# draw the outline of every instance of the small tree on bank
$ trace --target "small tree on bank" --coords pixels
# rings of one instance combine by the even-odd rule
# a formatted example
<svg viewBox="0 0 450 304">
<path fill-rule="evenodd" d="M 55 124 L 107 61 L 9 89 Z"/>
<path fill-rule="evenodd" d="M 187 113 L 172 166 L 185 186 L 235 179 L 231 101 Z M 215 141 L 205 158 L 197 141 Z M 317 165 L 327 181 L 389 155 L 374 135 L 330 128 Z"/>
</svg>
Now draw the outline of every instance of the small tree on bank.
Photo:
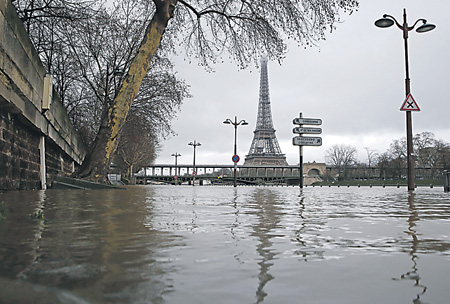
<svg viewBox="0 0 450 304">
<path fill-rule="evenodd" d="M 145 121 L 134 117 L 135 113 L 132 112 L 128 117 L 120 136 L 118 143 L 118 147 L 116 155 L 113 162 L 120 168 L 121 172 L 124 172 L 127 179 L 134 185 L 134 174 L 141 168 L 153 162 L 156 156 L 157 148 L 158 147 L 156 138 L 154 137 L 154 133 L 150 126 L 144 123 Z"/>
</svg>

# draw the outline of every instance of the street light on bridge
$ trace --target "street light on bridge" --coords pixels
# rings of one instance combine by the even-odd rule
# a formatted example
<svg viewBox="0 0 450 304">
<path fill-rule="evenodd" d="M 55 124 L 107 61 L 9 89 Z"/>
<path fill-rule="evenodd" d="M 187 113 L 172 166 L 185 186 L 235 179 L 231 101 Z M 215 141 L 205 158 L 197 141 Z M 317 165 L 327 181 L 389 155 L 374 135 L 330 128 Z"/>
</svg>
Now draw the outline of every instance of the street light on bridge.
<svg viewBox="0 0 450 304">
<path fill-rule="evenodd" d="M 375 21 L 375 26 L 382 28 L 386 28 L 391 26 L 395 24 L 403 33 L 404 42 L 405 64 L 406 75 L 405 82 L 405 94 L 408 99 L 410 92 L 409 66 L 408 59 L 408 46 L 407 42 L 408 36 L 408 32 L 414 29 L 418 22 L 422 21 L 424 23 L 415 30 L 419 33 L 427 32 L 433 30 L 436 26 L 432 24 L 428 24 L 426 20 L 421 18 L 415 21 L 415 22 L 412 26 L 408 26 L 407 21 L 406 9 L 404 9 L 403 18 L 403 24 L 400 24 L 394 17 L 390 15 L 384 14 L 382 18 Z M 408 186 L 408 190 L 415 190 L 415 181 L 413 149 L 412 130 L 412 116 L 411 111 L 406 110 L 406 121 L 407 143 L 407 148 Z"/>
<path fill-rule="evenodd" d="M 201 143 L 195 141 L 188 143 L 188 145 L 193 146 L 194 151 L 193 152 L 193 174 L 192 172 L 193 178 L 193 186 L 195 186 L 195 177 L 197 174 L 195 165 L 196 153 L 196 148 L 197 146 L 201 146 Z"/>
<path fill-rule="evenodd" d="M 222 123 L 227 124 L 231 124 L 233 125 L 235 130 L 234 135 L 234 153 L 233 157 L 234 167 L 234 175 L 233 173 L 234 187 L 238 186 L 237 185 L 237 176 L 236 178 L 237 163 L 239 160 L 239 158 L 237 154 L 237 129 L 238 125 L 248 125 L 248 121 L 247 123 L 245 120 L 237 121 L 237 117 L 235 116 L 234 122 L 232 121 L 233 120 L 227 119 Z"/>
<path fill-rule="evenodd" d="M 176 157 L 175 158 L 175 170 L 174 181 L 176 186 L 177 184 L 177 179 L 179 175 L 179 171 L 176 169 L 178 169 L 177 166 L 177 158 L 182 155 L 180 153 L 179 155 L 176 151 L 175 153 L 170 156 Z"/>
</svg>

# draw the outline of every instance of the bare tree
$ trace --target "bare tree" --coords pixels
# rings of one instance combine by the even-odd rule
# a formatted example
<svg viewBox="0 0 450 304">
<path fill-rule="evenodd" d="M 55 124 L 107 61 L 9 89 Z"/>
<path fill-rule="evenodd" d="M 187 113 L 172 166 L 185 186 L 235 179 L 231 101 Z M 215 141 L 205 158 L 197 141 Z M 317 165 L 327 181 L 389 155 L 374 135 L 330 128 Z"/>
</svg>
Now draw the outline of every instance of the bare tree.
<svg viewBox="0 0 450 304">
<path fill-rule="evenodd" d="M 436 140 L 434 134 L 430 132 L 423 132 L 413 136 L 415 166 L 418 168 L 424 170 L 416 172 L 421 172 L 425 176 L 436 178 L 440 176 L 442 170 L 448 168 L 450 152 L 450 145 L 441 140 Z M 389 148 L 385 153 L 381 154 L 378 160 L 378 165 L 383 175 L 392 178 L 405 178 L 406 166 L 406 138 L 400 138 L 402 139 L 393 140 Z"/>
<path fill-rule="evenodd" d="M 435 139 L 435 135 L 430 132 L 423 132 L 419 134 L 416 134 L 413 139 L 415 151 L 416 151 L 417 167 L 430 171 L 430 177 L 434 178 L 438 178 L 443 170 L 448 169 L 450 150 L 450 145 L 441 140 Z"/>
<path fill-rule="evenodd" d="M 332 165 L 337 169 L 339 178 L 345 179 L 347 176 L 349 167 L 356 164 L 357 149 L 355 147 L 348 145 L 334 145 L 329 148 L 326 152 L 325 158 L 328 164 Z"/>
<path fill-rule="evenodd" d="M 431 132 L 421 132 L 423 133 L 416 134 L 413 138 L 414 147 L 417 151 L 421 149 L 429 147 L 434 146 L 436 142 L 435 135 Z"/>
<path fill-rule="evenodd" d="M 378 158 L 378 166 L 380 175 L 379 178 L 382 179 L 386 179 L 386 175 L 390 173 L 388 172 L 390 167 L 391 157 L 389 153 L 387 152 L 383 152 L 385 153 L 381 153 Z"/>
<path fill-rule="evenodd" d="M 155 159 L 158 145 L 152 129 L 149 125 L 147 125 L 145 120 L 134 117 L 133 111 L 128 117 L 120 136 L 116 158 L 114 158 L 115 162 L 131 183 L 135 184 L 134 177 L 134 173 L 144 166 L 150 164 Z"/>
<path fill-rule="evenodd" d="M 206 66 L 219 60 L 228 52 L 230 57 L 241 67 L 246 67 L 251 61 L 256 62 L 263 53 L 272 58 L 282 59 L 286 51 L 285 39 L 292 39 L 303 46 L 314 44 L 319 40 L 325 39 L 325 31 L 334 29 L 334 24 L 339 21 L 339 12 L 352 12 L 358 5 L 358 0 L 330 0 L 326 1 L 290 0 L 257 0 L 253 1 L 239 0 L 222 1 L 218 0 L 165 0 L 141 1 L 135 0 L 135 5 L 141 7 L 141 16 L 152 16 L 142 33 L 139 47 L 124 67 L 124 75 L 113 101 L 102 113 L 100 126 L 91 152 L 86 159 L 81 170 L 78 172 L 79 176 L 100 180 L 105 178 L 105 172 L 112 156 L 117 148 L 117 139 L 144 78 L 153 62 L 156 52 L 160 47 L 163 36 L 167 36 L 164 42 L 182 45 L 189 55 L 198 59 L 201 64 Z M 99 45 L 109 38 L 106 34 L 92 46 L 92 52 L 96 52 Z M 81 34 L 89 37 L 93 32 L 85 31 Z M 89 66 L 83 72 L 92 72 Z M 101 79 L 107 80 L 107 72 Z"/>
<path fill-rule="evenodd" d="M 140 1 L 132 0 L 117 1 L 113 6 L 102 7 L 102 1 L 81 1 L 68 4 L 71 9 L 65 14 L 60 14 L 59 7 L 63 7 L 68 0 L 20 0 L 16 4 L 21 15 L 29 15 L 32 8 L 34 18 L 24 18 L 30 25 L 30 34 L 48 72 L 54 76 L 58 92 L 75 126 L 89 145 L 93 143 L 102 120 L 111 106 L 132 59 L 136 53 L 148 20 L 148 14 L 142 14 L 143 10 L 147 9 L 147 5 L 139 5 Z M 188 86 L 177 78 L 170 60 L 156 55 L 152 66 L 143 79 L 141 90 L 136 98 L 136 107 L 140 115 L 133 115 L 134 119 L 141 119 L 151 126 L 156 141 L 172 133 L 170 123 L 185 98 L 189 97 Z M 76 13 L 84 8 L 84 15 Z"/>
<path fill-rule="evenodd" d="M 390 170 L 392 173 L 392 178 L 404 178 L 404 168 L 406 168 L 406 156 L 407 152 L 406 145 L 406 138 L 402 138 L 398 140 L 393 140 L 388 150 L 390 157 Z"/>
<path fill-rule="evenodd" d="M 232 58 L 242 67 L 265 52 L 271 57 L 281 57 L 286 49 L 282 38 L 284 34 L 306 44 L 312 43 L 319 39 L 323 39 L 326 26 L 333 27 L 339 10 L 351 10 L 358 4 L 355 0 L 339 1 L 322 1 L 313 5 L 306 1 L 251 1 L 233 0 L 225 2 L 216 0 L 199 1 L 153 0 L 154 11 L 152 19 L 145 31 L 139 50 L 133 59 L 111 107 L 103 118 L 92 152 L 79 175 L 97 178 L 104 175 L 105 168 L 117 145 L 117 138 L 143 79 L 162 40 L 170 20 L 174 19 L 173 25 L 168 30 L 169 38 L 181 42 L 189 53 L 197 57 L 203 65 L 213 62 L 226 50 L 230 51 Z"/>
<path fill-rule="evenodd" d="M 376 165 L 377 157 L 378 159 L 378 154 L 376 150 L 371 149 L 367 147 L 364 147 L 365 151 L 366 150 L 368 162 L 368 167 L 371 167 Z"/>
<path fill-rule="evenodd" d="M 443 140 L 438 140 L 436 144 L 437 154 L 437 160 L 438 158 L 437 165 L 441 170 L 450 170 L 450 144 L 442 141 Z"/>
</svg>

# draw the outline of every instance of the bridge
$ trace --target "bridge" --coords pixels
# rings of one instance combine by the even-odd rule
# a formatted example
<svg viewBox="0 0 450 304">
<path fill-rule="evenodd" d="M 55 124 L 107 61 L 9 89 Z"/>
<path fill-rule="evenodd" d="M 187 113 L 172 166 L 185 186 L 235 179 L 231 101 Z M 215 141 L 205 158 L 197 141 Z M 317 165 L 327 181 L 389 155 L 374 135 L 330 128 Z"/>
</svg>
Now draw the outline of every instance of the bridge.
<svg viewBox="0 0 450 304">
<path fill-rule="evenodd" d="M 299 165 L 273 166 L 262 166 L 238 165 L 236 173 L 238 183 L 245 184 L 278 183 L 295 184 L 299 183 Z M 155 164 L 144 167 L 136 176 L 137 183 L 146 184 L 154 181 L 166 183 L 174 183 L 176 175 L 178 183 L 191 182 L 194 170 L 192 164 L 188 165 L 159 164 Z M 215 164 L 213 165 L 195 165 L 196 174 L 196 178 L 201 185 L 203 181 L 207 180 L 213 183 L 231 183 L 233 176 L 234 164 L 224 165 Z M 305 184 L 311 184 L 317 181 L 321 181 L 320 176 L 326 175 L 326 169 L 325 164 L 319 163 L 307 163 L 303 165 L 303 169 Z"/>
</svg>

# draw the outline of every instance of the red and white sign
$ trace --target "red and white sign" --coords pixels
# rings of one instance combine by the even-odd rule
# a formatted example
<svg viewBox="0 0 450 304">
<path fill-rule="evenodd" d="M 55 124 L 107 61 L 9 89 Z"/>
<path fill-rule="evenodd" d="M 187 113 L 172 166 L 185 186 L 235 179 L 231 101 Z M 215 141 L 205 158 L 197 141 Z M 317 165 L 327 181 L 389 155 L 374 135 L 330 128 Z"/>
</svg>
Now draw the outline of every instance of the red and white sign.
<svg viewBox="0 0 450 304">
<path fill-rule="evenodd" d="M 193 171 L 192 174 L 194 177 L 197 176 L 197 172 L 195 171 Z"/>
<path fill-rule="evenodd" d="M 240 161 L 240 157 L 237 155 L 233 155 L 232 157 L 232 161 L 235 163 L 239 162 Z"/>
<path fill-rule="evenodd" d="M 402 111 L 420 111 L 420 109 L 418 105 L 411 94 L 408 94 L 407 98 L 405 100 L 400 109 Z"/>
</svg>

